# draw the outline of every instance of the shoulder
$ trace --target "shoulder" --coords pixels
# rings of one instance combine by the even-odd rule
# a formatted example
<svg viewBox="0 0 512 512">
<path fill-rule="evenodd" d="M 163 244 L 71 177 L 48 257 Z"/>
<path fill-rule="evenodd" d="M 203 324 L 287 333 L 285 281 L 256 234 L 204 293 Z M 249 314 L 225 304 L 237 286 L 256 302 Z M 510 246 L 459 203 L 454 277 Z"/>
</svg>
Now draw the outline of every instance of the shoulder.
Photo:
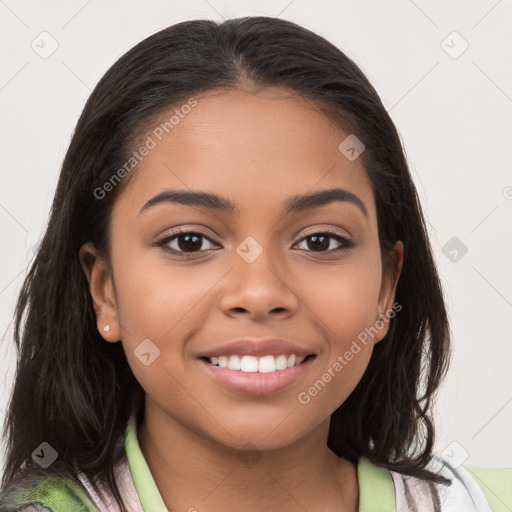
<svg viewBox="0 0 512 512">
<path fill-rule="evenodd" d="M 453 465 L 444 459 L 437 457 L 429 464 L 428 469 L 432 470 L 451 481 L 451 484 L 436 483 L 410 476 L 390 471 L 395 489 L 397 510 L 414 510 L 415 504 L 429 502 L 433 505 L 434 509 L 449 512 L 457 510 L 463 510 L 469 512 L 510 512 L 512 508 L 512 468 L 492 469 L 461 465 Z"/>
<path fill-rule="evenodd" d="M 72 510 L 81 510 L 85 512 L 98 512 L 98 508 L 92 502 L 84 490 L 72 480 L 61 476 L 38 477 L 34 478 L 29 476 L 18 481 L 4 492 L 0 504 L 0 512 L 68 512 Z"/>
<path fill-rule="evenodd" d="M 466 465 L 465 468 L 469 473 L 484 493 L 490 505 L 493 512 L 509 511 L 512 510 L 512 468 L 483 468 Z"/>
</svg>

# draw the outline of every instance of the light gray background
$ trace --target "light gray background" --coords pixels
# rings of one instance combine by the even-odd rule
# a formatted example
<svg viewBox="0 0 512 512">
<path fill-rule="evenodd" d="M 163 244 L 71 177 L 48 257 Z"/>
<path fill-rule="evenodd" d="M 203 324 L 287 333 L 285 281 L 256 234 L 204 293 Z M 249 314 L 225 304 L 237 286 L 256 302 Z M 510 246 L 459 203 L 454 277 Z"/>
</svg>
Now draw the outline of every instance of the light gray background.
<svg viewBox="0 0 512 512">
<path fill-rule="evenodd" d="M 160 29 L 180 21 L 201 18 L 219 20 L 247 15 L 275 15 L 298 23 L 329 39 L 355 60 L 372 81 L 400 132 L 430 227 L 431 239 L 447 296 L 454 342 L 454 360 L 438 403 L 438 451 L 455 462 L 492 467 L 512 466 L 512 382 L 510 368 L 512 357 L 512 157 L 512 4 L 511 0 L 451 1 L 436 0 L 350 1 L 276 0 L 255 1 L 203 0 L 187 1 L 39 1 L 0 0 L 0 106 L 1 110 L 0 221 L 0 326 L 2 337 L 0 360 L 1 383 L 0 416 L 3 420 L 15 370 L 15 354 L 12 338 L 12 322 L 15 300 L 34 250 L 44 230 L 59 172 L 74 127 L 88 95 L 106 70 L 130 47 Z M 51 49 L 52 38 L 59 44 L 55 52 L 44 59 L 40 54 Z M 462 242 L 468 248 L 465 255 L 460 249 Z M 445 245 L 455 236 L 455 246 Z"/>
</svg>

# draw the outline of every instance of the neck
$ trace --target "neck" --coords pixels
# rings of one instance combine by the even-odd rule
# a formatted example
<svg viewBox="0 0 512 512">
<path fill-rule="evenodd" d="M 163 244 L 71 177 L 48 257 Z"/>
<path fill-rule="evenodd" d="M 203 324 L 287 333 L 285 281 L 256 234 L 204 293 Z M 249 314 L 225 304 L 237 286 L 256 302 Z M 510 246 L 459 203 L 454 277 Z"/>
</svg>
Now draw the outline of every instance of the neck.
<svg viewBox="0 0 512 512">
<path fill-rule="evenodd" d="M 329 423 L 329 418 L 304 437 L 284 447 L 269 449 L 260 449 L 249 445 L 242 449 L 235 449 L 191 430 L 160 410 L 152 409 L 149 415 L 147 408 L 145 418 L 138 431 L 138 438 L 141 449 L 165 504 L 169 511 L 180 510 L 199 510 L 218 511 L 239 510 L 241 501 L 245 511 L 278 510 L 284 512 L 302 510 L 317 511 L 357 512 L 358 502 L 357 470 L 353 464 L 336 456 L 326 445 Z"/>
</svg>

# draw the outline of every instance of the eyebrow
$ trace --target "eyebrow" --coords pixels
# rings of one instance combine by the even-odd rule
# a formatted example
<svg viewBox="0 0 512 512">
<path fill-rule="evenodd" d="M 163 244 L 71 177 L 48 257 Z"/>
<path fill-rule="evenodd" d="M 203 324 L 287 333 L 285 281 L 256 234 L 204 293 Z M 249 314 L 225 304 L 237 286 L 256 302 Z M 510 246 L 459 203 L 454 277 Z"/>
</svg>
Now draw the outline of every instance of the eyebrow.
<svg viewBox="0 0 512 512">
<path fill-rule="evenodd" d="M 199 191 L 183 190 L 173 190 L 167 189 L 155 196 L 144 204 L 139 214 L 158 204 L 167 203 L 174 203 L 189 206 L 200 207 L 213 210 L 227 212 L 233 214 L 239 213 L 237 206 L 229 199 L 214 194 Z M 285 201 L 282 212 L 286 215 L 306 211 L 326 205 L 336 201 L 349 203 L 358 207 L 367 218 L 368 212 L 362 200 L 353 193 L 345 189 L 339 188 L 334 188 L 303 195 L 292 196 Z"/>
</svg>

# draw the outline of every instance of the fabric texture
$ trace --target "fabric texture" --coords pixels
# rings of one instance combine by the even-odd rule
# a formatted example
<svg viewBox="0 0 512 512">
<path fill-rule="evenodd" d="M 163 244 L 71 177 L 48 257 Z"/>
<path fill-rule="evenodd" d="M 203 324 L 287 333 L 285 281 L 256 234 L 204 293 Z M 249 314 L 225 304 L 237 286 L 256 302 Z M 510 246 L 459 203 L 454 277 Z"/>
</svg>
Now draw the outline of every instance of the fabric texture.
<svg viewBox="0 0 512 512">
<path fill-rule="evenodd" d="M 45 507 L 43 507 L 39 505 L 31 505 L 27 507 L 25 507 L 21 510 L 24 512 L 51 512 Z"/>
<path fill-rule="evenodd" d="M 84 490 L 73 481 L 59 477 L 51 476 L 37 482 L 30 482 L 29 485 L 17 489 L 13 496 L 11 493 L 9 500 L 10 504 L 0 507 L 0 512 L 13 512 L 19 510 L 20 505 L 23 512 L 62 512 L 66 511 L 87 512 L 97 512 L 97 508 Z"/>
<path fill-rule="evenodd" d="M 363 457 L 359 459 L 357 467 L 360 499 L 359 512 L 512 512 L 512 469 L 489 469 L 466 466 L 455 467 L 441 458 L 434 458 L 428 467 L 451 480 L 453 485 L 435 484 L 373 465 L 369 460 Z M 124 441 L 126 456 L 115 468 L 116 481 L 129 512 L 168 512 L 138 443 L 136 417 L 132 415 L 128 423 Z M 120 512 L 120 508 L 105 488 L 101 487 L 98 495 L 87 478 L 82 472 L 79 477 L 87 493 L 68 483 L 60 485 L 57 480 L 46 479 L 37 490 L 37 499 L 20 509 L 5 510 L 0 506 L 0 512 Z"/>
</svg>

